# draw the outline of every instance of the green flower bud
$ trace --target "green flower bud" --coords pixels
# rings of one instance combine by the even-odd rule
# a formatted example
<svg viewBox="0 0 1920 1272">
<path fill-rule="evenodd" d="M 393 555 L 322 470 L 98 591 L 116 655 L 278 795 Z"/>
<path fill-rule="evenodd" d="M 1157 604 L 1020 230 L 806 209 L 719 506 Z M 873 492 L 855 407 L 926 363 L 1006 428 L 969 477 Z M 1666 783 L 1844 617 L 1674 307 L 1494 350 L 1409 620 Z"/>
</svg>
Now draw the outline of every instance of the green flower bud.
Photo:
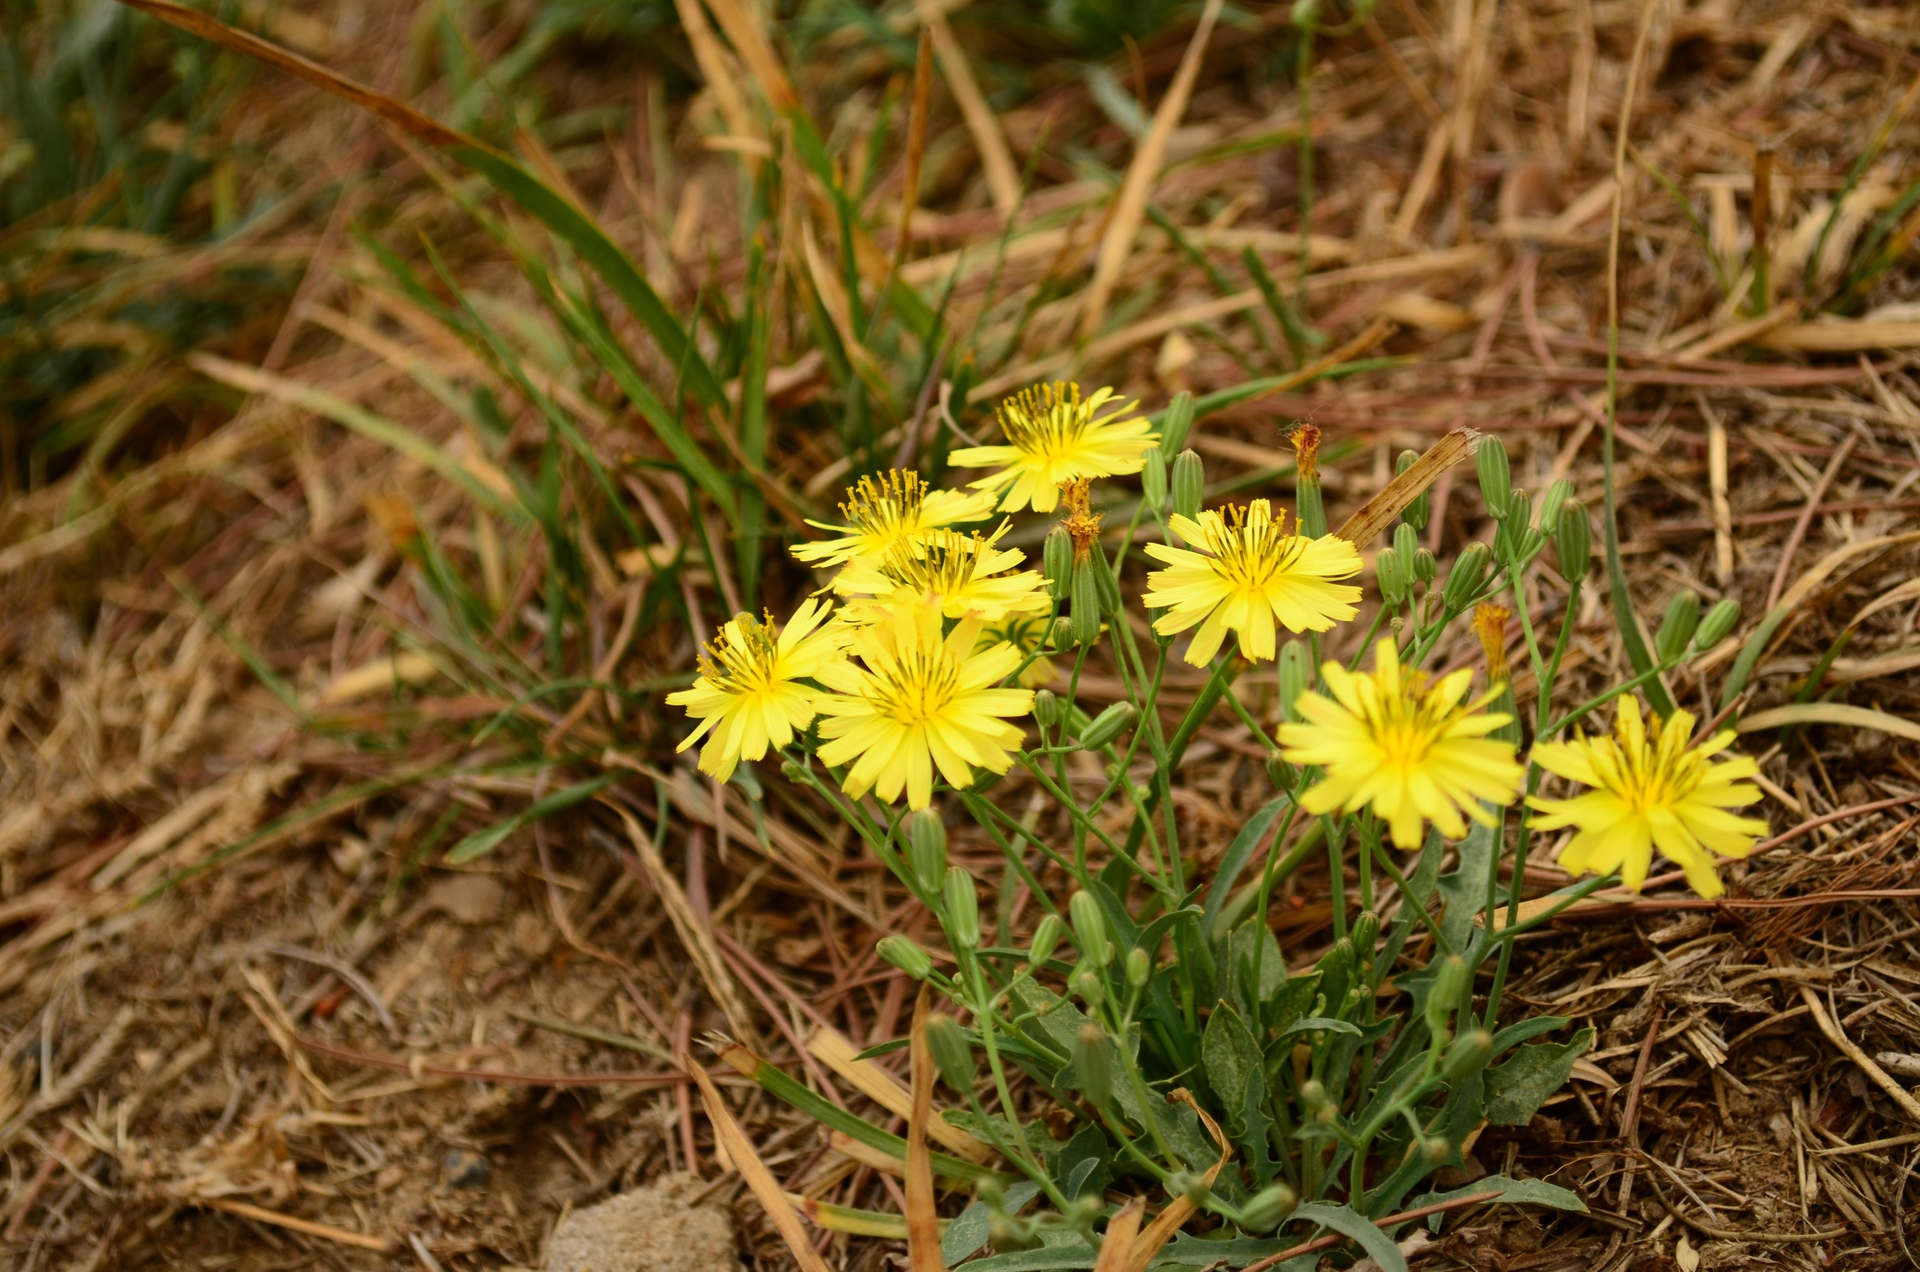
<svg viewBox="0 0 1920 1272">
<path fill-rule="evenodd" d="M 1427 548 L 1421 547 L 1416 550 L 1411 560 L 1412 567 L 1411 572 L 1414 579 L 1423 584 L 1431 584 L 1437 575 L 1437 561 L 1434 553 Z"/>
<path fill-rule="evenodd" d="M 1552 483 L 1547 490 L 1542 502 L 1537 523 L 1545 532 L 1552 533 L 1557 526 L 1560 512 L 1572 492 L 1572 485 L 1569 480 L 1562 478 Z"/>
<path fill-rule="evenodd" d="M 1410 1146 L 1409 1152 L 1418 1152 L 1429 1166 L 1438 1166 L 1446 1162 L 1451 1154 L 1450 1147 L 1444 1138 L 1436 1136 L 1422 1137 Z"/>
<path fill-rule="evenodd" d="M 1302 640 L 1293 639 L 1286 642 L 1279 651 L 1278 678 L 1281 708 L 1284 720 L 1298 722 L 1297 703 L 1300 695 L 1310 687 L 1313 676 L 1310 650 Z"/>
<path fill-rule="evenodd" d="M 1195 403 L 1191 393 L 1184 390 L 1175 395 L 1166 409 L 1160 429 L 1160 446 L 1168 454 L 1178 454 L 1184 450 L 1195 414 Z"/>
<path fill-rule="evenodd" d="M 1446 608 L 1453 613 L 1463 612 L 1474 601 L 1483 583 L 1492 554 L 1485 544 L 1475 542 L 1467 545 L 1455 560 L 1444 585 L 1443 594 Z"/>
<path fill-rule="evenodd" d="M 1198 516 L 1204 496 L 1205 479 L 1203 463 L 1197 453 L 1189 449 L 1179 452 L 1172 465 L 1170 487 L 1171 506 L 1174 514 L 1191 519 Z"/>
<path fill-rule="evenodd" d="M 1563 578 L 1571 582 L 1583 579 L 1589 566 L 1591 555 L 1591 523 L 1584 505 L 1576 499 L 1569 498 L 1564 502 L 1553 530 L 1553 542 L 1556 567 Z"/>
<path fill-rule="evenodd" d="M 1290 762 L 1285 759 L 1278 750 L 1268 752 L 1266 763 L 1267 773 L 1275 788 L 1282 791 L 1291 791 L 1298 780 L 1298 772 Z"/>
<path fill-rule="evenodd" d="M 946 873 L 943 897 L 946 912 L 945 925 L 949 939 L 957 949 L 973 950 L 980 945 L 981 932 L 975 881 L 969 872 L 958 866 L 950 866 Z"/>
<path fill-rule="evenodd" d="M 1283 1183 L 1276 1183 L 1256 1194 L 1242 1207 L 1241 1216 L 1242 1226 L 1251 1233 L 1260 1234 L 1271 1232 L 1294 1211 L 1298 1203 L 1298 1197 L 1294 1190 Z"/>
<path fill-rule="evenodd" d="M 1090 645 L 1098 640 L 1101 624 L 1101 610 L 1098 585 L 1093 567 L 1090 563 L 1075 567 L 1072 579 L 1070 609 L 1075 644 Z"/>
<path fill-rule="evenodd" d="M 1525 489 L 1513 489 L 1509 494 L 1506 519 L 1514 526 L 1516 533 L 1532 525 L 1531 512 L 1531 496 Z"/>
<path fill-rule="evenodd" d="M 1294 0 L 1290 13 L 1291 21 L 1296 28 L 1303 31 L 1314 29 L 1319 25 L 1320 13 L 1320 0 Z"/>
<path fill-rule="evenodd" d="M 1203 1205 L 1213 1191 L 1203 1175 L 1188 1171 L 1178 1171 L 1170 1175 L 1167 1182 L 1167 1188 L 1170 1194 L 1183 1197 L 1191 1204 L 1197 1207 Z"/>
<path fill-rule="evenodd" d="M 1072 1057 L 1079 1082 L 1079 1089 L 1096 1108 L 1104 1108 L 1112 1097 L 1113 1081 L 1110 1050 L 1104 1031 L 1097 1024 L 1089 1023 L 1078 1029 L 1072 1048 Z"/>
<path fill-rule="evenodd" d="M 1096 545 L 1089 559 L 1082 568 L 1089 569 L 1093 572 L 1102 608 L 1105 613 L 1114 613 L 1120 608 L 1121 595 L 1117 578 L 1108 559 Z"/>
<path fill-rule="evenodd" d="M 1043 549 L 1043 567 L 1050 597 L 1056 601 L 1068 598 L 1074 573 L 1073 558 L 1073 547 L 1070 535 L 1063 527 L 1057 525 L 1047 534 Z"/>
<path fill-rule="evenodd" d="M 1377 940 L 1380 929 L 1380 918 L 1373 910 L 1363 910 L 1356 918 L 1351 929 L 1351 937 L 1355 950 L 1364 956 L 1370 956 Z"/>
<path fill-rule="evenodd" d="M 1422 491 L 1401 513 L 1402 523 L 1417 532 L 1425 529 L 1430 518 L 1431 500 L 1431 488 Z M 1418 453 L 1409 449 L 1401 452 L 1396 461 L 1396 477 L 1404 474 L 1418 460 Z"/>
<path fill-rule="evenodd" d="M 1074 893 L 1069 902 L 1069 913 L 1076 943 L 1083 957 L 1093 966 L 1104 967 L 1110 963 L 1113 952 L 1108 936 L 1106 922 L 1098 900 L 1083 889 Z"/>
<path fill-rule="evenodd" d="M 1510 461 L 1504 444 L 1498 436 L 1484 434 L 1478 442 L 1475 454 L 1480 488 L 1485 506 L 1489 514 L 1496 519 L 1506 518 L 1511 487 Z"/>
<path fill-rule="evenodd" d="M 925 1036 L 929 1052 L 942 1076 L 951 1088 L 963 1095 L 972 1091 L 976 1074 L 971 1048 L 963 1030 L 953 1018 L 944 1012 L 929 1014 L 925 1024 Z"/>
<path fill-rule="evenodd" d="M 1169 475 L 1164 452 L 1161 447 L 1155 446 L 1144 452 L 1141 479 L 1143 498 L 1148 509 L 1156 513 L 1164 513 L 1169 497 Z"/>
<path fill-rule="evenodd" d="M 996 1209 L 989 1212 L 989 1233 L 992 1244 L 997 1251 L 1016 1251 L 1028 1249 L 1037 1244 L 1038 1234 L 1031 1222 Z"/>
<path fill-rule="evenodd" d="M 1064 717 L 1064 708 L 1058 696 L 1050 690 L 1042 689 L 1036 692 L 1032 707 L 1032 713 L 1036 721 L 1041 727 L 1049 729 L 1057 727 Z"/>
<path fill-rule="evenodd" d="M 1494 1038 L 1486 1029 L 1474 1029 L 1462 1033 L 1448 1049 L 1443 1062 L 1443 1072 L 1449 1081 L 1458 1082 L 1481 1070 L 1492 1055 Z"/>
<path fill-rule="evenodd" d="M 790 783 L 803 783 L 806 779 L 808 771 L 806 766 L 794 760 L 788 759 L 782 763 L 782 774 Z"/>
<path fill-rule="evenodd" d="M 1029 962 L 1031 967 L 1038 969 L 1048 962 L 1066 934 L 1065 924 L 1057 915 L 1049 914 L 1042 918 L 1035 930 L 1029 950 Z"/>
<path fill-rule="evenodd" d="M 1125 966 L 1128 984 L 1136 990 L 1144 988 L 1150 979 L 1152 970 L 1150 957 L 1145 949 L 1135 947 L 1128 952 Z"/>
<path fill-rule="evenodd" d="M 1407 591 L 1407 572 L 1402 565 L 1402 559 L 1395 548 L 1385 546 L 1376 555 L 1376 582 L 1384 602 L 1389 606 L 1397 608 L 1405 602 Z"/>
<path fill-rule="evenodd" d="M 925 981 L 932 971 L 932 962 L 928 953 L 907 936 L 891 935 L 881 939 L 875 948 L 883 959 L 917 981 Z"/>
<path fill-rule="evenodd" d="M 1129 703 L 1122 702 L 1113 704 L 1101 712 L 1080 735 L 1081 745 L 1090 750 L 1097 750 L 1107 745 L 1133 726 L 1138 717 L 1138 711 Z"/>
<path fill-rule="evenodd" d="M 1457 955 L 1447 957 L 1438 964 L 1426 1004 L 1426 1019 L 1430 1030 L 1436 1037 L 1441 1036 L 1452 1013 L 1460 1004 L 1469 985 L 1472 972 L 1466 961 Z"/>
<path fill-rule="evenodd" d="M 927 892 L 931 892 L 943 886 L 947 871 L 947 834 L 941 815 L 929 808 L 911 813 L 907 821 L 907 831 L 909 863 L 916 878 Z"/>
<path fill-rule="evenodd" d="M 1076 627 L 1070 617 L 1062 616 L 1055 619 L 1048 638 L 1048 647 L 1053 650 L 1064 650 L 1070 648 L 1075 642 Z"/>
<path fill-rule="evenodd" d="M 1065 1225 L 1089 1235 L 1092 1223 L 1100 1217 L 1105 1209 L 1104 1199 L 1096 1193 L 1085 1193 L 1070 1200 L 1065 1210 L 1061 1212 Z"/>
<path fill-rule="evenodd" d="M 1684 589 L 1672 597 L 1655 641 L 1656 652 L 1660 662 L 1676 661 L 1689 647 L 1700 622 L 1701 602 L 1699 596 L 1690 590 Z"/>
<path fill-rule="evenodd" d="M 1410 564 L 1419 547 L 1417 534 L 1412 526 L 1403 522 L 1395 527 L 1392 545 L 1403 564 Z"/>
<path fill-rule="evenodd" d="M 1104 998 L 1105 986 L 1103 978 L 1098 971 L 1090 967 L 1082 966 L 1070 977 L 1070 985 L 1074 993 L 1082 999 L 1090 1009 L 1098 1007 Z"/>
<path fill-rule="evenodd" d="M 1317 1079 L 1310 1079 L 1299 1087 L 1299 1098 L 1302 1106 L 1313 1120 L 1323 1125 L 1330 1125 L 1338 1118 L 1338 1109 L 1331 1101 L 1323 1083 Z"/>
<path fill-rule="evenodd" d="M 1703 618 L 1695 635 L 1695 646 L 1698 650 L 1705 651 L 1717 645 L 1731 633 L 1740 616 L 1740 605 L 1737 600 L 1726 598 L 1716 603 Z"/>
</svg>

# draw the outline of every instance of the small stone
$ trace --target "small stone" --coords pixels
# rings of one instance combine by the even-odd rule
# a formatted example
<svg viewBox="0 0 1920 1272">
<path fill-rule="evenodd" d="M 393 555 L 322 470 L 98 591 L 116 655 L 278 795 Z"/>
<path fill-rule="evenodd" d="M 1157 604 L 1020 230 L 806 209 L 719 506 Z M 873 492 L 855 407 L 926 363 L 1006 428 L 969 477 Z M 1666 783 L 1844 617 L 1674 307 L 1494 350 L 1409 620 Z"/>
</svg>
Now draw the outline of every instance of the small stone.
<svg viewBox="0 0 1920 1272">
<path fill-rule="evenodd" d="M 688 1204 L 706 1185 L 696 1175 L 681 1173 L 665 1176 L 648 1186 L 569 1214 L 553 1233 L 544 1267 L 545 1272 L 736 1272 L 740 1268 L 733 1222 L 729 1212 L 718 1206 Z"/>
<path fill-rule="evenodd" d="M 458 1189 L 476 1190 L 486 1188 L 491 1178 L 491 1162 L 485 1155 L 458 1148 L 447 1151 L 441 1161 L 441 1177 L 446 1186 Z"/>
<path fill-rule="evenodd" d="M 497 920 L 504 907 L 506 890 L 489 875 L 462 873 L 436 879 L 429 888 L 426 899 L 429 906 L 464 924 L 479 924 Z"/>
</svg>

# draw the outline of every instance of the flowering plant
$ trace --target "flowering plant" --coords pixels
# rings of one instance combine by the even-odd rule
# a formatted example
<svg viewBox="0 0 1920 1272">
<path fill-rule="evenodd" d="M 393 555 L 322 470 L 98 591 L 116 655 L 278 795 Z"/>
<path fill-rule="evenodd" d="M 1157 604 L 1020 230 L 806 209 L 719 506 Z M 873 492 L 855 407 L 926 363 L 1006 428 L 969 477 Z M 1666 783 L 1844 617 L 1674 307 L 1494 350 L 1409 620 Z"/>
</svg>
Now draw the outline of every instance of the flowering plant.
<svg viewBox="0 0 1920 1272">
<path fill-rule="evenodd" d="M 828 539 L 795 549 L 801 560 L 838 571 L 783 626 L 742 615 L 722 629 L 694 687 L 670 698 L 699 720 L 700 768 L 718 779 L 778 751 L 785 775 L 826 800 L 940 925 L 945 952 L 890 935 L 879 952 L 945 1002 L 914 1031 L 961 1106 L 944 1115 L 980 1154 L 930 1157 L 933 1172 L 974 1191 L 992 1221 L 942 1253 L 942 1267 L 993 1243 L 992 1269 L 1206 1263 L 1266 1267 L 1309 1234 L 1269 1235 L 1298 1221 L 1353 1239 L 1385 1266 L 1404 1266 L 1381 1227 L 1441 1167 L 1461 1166 L 1485 1125 L 1524 1123 L 1567 1078 L 1592 1031 L 1542 1043 L 1570 1022 L 1545 1015 L 1499 1024 L 1514 938 L 1611 880 L 1595 875 L 1521 911 L 1524 869 L 1538 832 L 1572 830 L 1560 860 L 1568 870 L 1608 872 L 1638 891 L 1657 849 L 1706 897 L 1720 892 L 1714 857 L 1744 857 L 1766 824 L 1735 812 L 1759 799 L 1750 758 L 1723 758 L 1731 733 L 1696 740 L 1688 712 L 1644 720 L 1634 692 L 1730 634 L 1738 609 L 1676 598 L 1657 637 L 1657 665 L 1556 717 L 1551 706 L 1591 558 L 1588 515 L 1562 480 L 1533 509 L 1496 438 L 1477 439 L 1479 490 L 1498 532 L 1441 565 L 1418 538 L 1429 518 L 1427 484 L 1475 445 L 1463 432 L 1416 458 L 1345 527 L 1329 533 L 1317 474 L 1318 431 L 1300 426 L 1293 516 L 1264 499 L 1204 509 L 1204 468 L 1184 443 L 1194 411 L 1185 394 L 1153 421 L 1105 389 L 1084 398 L 1071 384 L 1021 393 L 998 412 L 1006 444 L 955 452 L 958 465 L 999 468 L 964 491 L 932 489 L 914 472 L 861 479 Z M 1266 750 L 1273 795 L 1248 821 L 1202 879 L 1174 801 L 1182 761 L 1200 728 L 1224 706 Z M 1310 963 L 1282 949 L 1266 920 L 1275 889 L 1317 851 L 1329 861 L 1332 945 Z M 1008 903 L 984 926 L 974 874 L 948 862 L 948 820 L 968 818 L 1007 862 L 1003 899 L 1027 890 L 1040 919 L 1023 933 Z M 894 1162 L 905 1143 L 817 1100 L 748 1058 L 741 1068 Z M 1115 549 L 1107 550 L 1089 481 L 1137 472 L 1142 494 Z M 1391 539 L 1372 559 L 1374 613 L 1347 661 L 1327 656 L 1331 632 L 1363 613 L 1363 548 L 1396 517 Z M 1014 769 L 1058 813 L 1053 834 L 986 793 Z M 1034 571 L 998 515 L 1060 509 Z M 1492 1177 L 1474 1195 L 1580 1208 L 1566 1190 Z M 1430 669 L 1463 619 L 1481 640 L 1486 668 Z M 1543 644 L 1527 606 L 1528 580 L 1564 594 L 1552 645 Z M 1139 606 L 1121 580 L 1141 525 L 1159 531 Z M 1171 711 L 1163 690 L 1175 658 L 1209 671 L 1191 706 Z M 1100 650 L 1118 698 L 1098 711 L 1085 702 L 1085 671 Z M 1519 690 L 1507 658 L 1514 615 L 1531 685 Z M 1249 705 L 1249 689 L 1271 673 L 1277 723 Z M 1159 1207 L 1153 1222 L 1109 1199 L 1131 1192 Z M 1582 722 L 1611 707 L 1614 735 L 1581 736 Z M 1558 578 L 1532 573 L 1550 546 Z"/>
</svg>

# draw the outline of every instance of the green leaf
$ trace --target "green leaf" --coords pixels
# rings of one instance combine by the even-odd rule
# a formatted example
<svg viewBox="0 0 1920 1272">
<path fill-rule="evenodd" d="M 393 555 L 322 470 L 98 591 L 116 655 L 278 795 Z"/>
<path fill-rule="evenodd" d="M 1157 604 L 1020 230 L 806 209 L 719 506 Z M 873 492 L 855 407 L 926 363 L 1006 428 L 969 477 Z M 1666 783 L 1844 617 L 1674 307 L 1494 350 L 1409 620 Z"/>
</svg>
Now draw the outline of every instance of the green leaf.
<svg viewBox="0 0 1920 1272">
<path fill-rule="evenodd" d="M 1495 830 L 1476 821 L 1470 825 L 1467 836 L 1458 844 L 1458 865 L 1456 870 L 1437 879 L 1437 888 L 1444 905 L 1441 927 L 1455 950 L 1466 950 L 1473 933 L 1475 920 L 1485 906 L 1488 872 L 1491 854 L 1495 851 Z"/>
<path fill-rule="evenodd" d="M 1446 1192 L 1429 1192 L 1413 1198 L 1407 1208 L 1416 1209 L 1490 1192 L 1498 1192 L 1499 1196 L 1489 1199 L 1498 1203 L 1539 1205 L 1561 1210 L 1586 1213 L 1588 1208 L 1578 1195 L 1565 1188 L 1536 1179 L 1514 1180 L 1501 1174 L 1486 1177 L 1464 1187 Z M 1428 1216 L 1430 1230 L 1437 1232 L 1444 1217 L 1443 1212 Z"/>
<path fill-rule="evenodd" d="M 941 1241 L 942 1264 L 950 1268 L 983 1249 L 989 1238 L 992 1212 L 984 1201 L 974 1201 L 947 1225 Z M 1023 1181 L 1006 1188 L 1003 1201 L 1004 1213 L 1016 1216 L 1038 1192 L 1037 1186 L 1030 1182 Z"/>
<path fill-rule="evenodd" d="M 1227 901 L 1234 883 L 1289 802 L 1289 796 L 1281 795 L 1269 801 L 1254 813 L 1236 835 L 1222 859 L 1208 890 L 1204 908 L 1209 939 L 1213 939 L 1213 927 Z"/>
<path fill-rule="evenodd" d="M 1567 1044 L 1531 1044 L 1522 1046 L 1507 1063 L 1486 1070 L 1486 1118 L 1493 1125 L 1523 1125 L 1530 1121 L 1543 1102 L 1568 1082 L 1575 1060 L 1591 1047 L 1595 1031 L 1584 1027 Z"/>
<path fill-rule="evenodd" d="M 1097 1265 L 1098 1253 L 1091 1245 L 1055 1247 L 993 1255 L 964 1265 L 967 1272 L 1052 1272 L 1057 1269 L 1091 1269 Z"/>
<path fill-rule="evenodd" d="M 1244 1267 L 1300 1244 L 1293 1237 L 1275 1238 L 1234 1237 L 1215 1240 L 1211 1235 L 1199 1236 L 1184 1231 L 1176 1234 L 1173 1240 L 1154 1260 L 1150 1269 L 1200 1268 L 1205 1269 Z M 1323 1253 L 1317 1251 L 1297 1256 L 1271 1268 L 1267 1272 L 1313 1272 Z"/>
<path fill-rule="evenodd" d="M 1309 1017 L 1295 1021 L 1279 1032 L 1280 1038 L 1300 1033 L 1321 1031 L 1358 1036 L 1362 1032 L 1359 1027 L 1349 1022 L 1327 1017 Z"/>
<path fill-rule="evenodd" d="M 449 852 L 447 860 L 453 864 L 461 864 L 475 859 L 495 849 L 516 830 L 537 820 L 575 806 L 620 780 L 620 773 L 604 773 L 599 776 L 555 792 L 534 803 L 509 820 L 466 836 Z"/>
<path fill-rule="evenodd" d="M 1348 1206 L 1334 1206 L 1322 1203 L 1301 1204 L 1291 1218 L 1312 1222 L 1348 1237 L 1357 1243 L 1387 1272 L 1407 1272 L 1407 1264 L 1396 1244 L 1386 1233 Z"/>
<path fill-rule="evenodd" d="M 1553 1016 L 1538 1016 L 1522 1020 L 1497 1032 L 1494 1037 L 1493 1055 L 1497 1056 L 1519 1044 L 1548 1033 L 1556 1031 L 1570 1022 L 1570 1018 Z"/>
</svg>

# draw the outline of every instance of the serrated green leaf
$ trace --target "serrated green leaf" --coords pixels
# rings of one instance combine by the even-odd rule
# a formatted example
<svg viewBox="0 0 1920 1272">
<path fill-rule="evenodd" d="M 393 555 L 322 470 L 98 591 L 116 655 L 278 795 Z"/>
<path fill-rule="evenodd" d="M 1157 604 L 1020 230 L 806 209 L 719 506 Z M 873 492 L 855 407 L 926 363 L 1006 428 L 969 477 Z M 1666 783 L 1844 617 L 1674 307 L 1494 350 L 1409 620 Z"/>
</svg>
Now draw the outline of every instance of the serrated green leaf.
<svg viewBox="0 0 1920 1272">
<path fill-rule="evenodd" d="M 1575 1060 L 1591 1047 L 1594 1031 L 1584 1027 L 1566 1044 L 1531 1044 L 1522 1046 L 1507 1063 L 1486 1069 L 1486 1118 L 1493 1125 L 1523 1125 L 1530 1121 L 1543 1102 L 1568 1082 Z"/>
</svg>

